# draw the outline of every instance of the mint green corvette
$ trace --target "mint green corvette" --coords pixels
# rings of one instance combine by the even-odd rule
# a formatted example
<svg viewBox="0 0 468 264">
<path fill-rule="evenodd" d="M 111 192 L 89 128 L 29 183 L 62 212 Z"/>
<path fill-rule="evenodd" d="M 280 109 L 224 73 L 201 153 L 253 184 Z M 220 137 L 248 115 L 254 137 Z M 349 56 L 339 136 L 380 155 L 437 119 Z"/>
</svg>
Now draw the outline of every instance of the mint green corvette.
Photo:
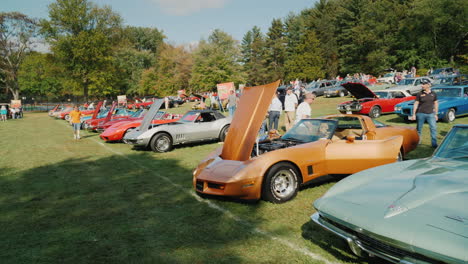
<svg viewBox="0 0 468 264">
<path fill-rule="evenodd" d="M 346 240 L 354 254 L 361 256 L 367 254 L 385 259 L 391 262 L 412 264 L 429 263 L 468 263 L 468 125 L 455 125 L 435 152 L 432 157 L 389 164 L 360 172 L 346 178 L 336 184 L 322 197 L 314 202 L 317 212 L 310 217 L 316 223 Z"/>
</svg>

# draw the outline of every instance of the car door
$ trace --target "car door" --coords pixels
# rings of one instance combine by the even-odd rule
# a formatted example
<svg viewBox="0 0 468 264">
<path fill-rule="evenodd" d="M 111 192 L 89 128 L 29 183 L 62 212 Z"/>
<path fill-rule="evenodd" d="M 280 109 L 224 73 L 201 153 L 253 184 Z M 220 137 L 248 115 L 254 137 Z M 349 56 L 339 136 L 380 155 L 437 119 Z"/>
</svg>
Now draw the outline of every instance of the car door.
<svg viewBox="0 0 468 264">
<path fill-rule="evenodd" d="M 192 125 L 193 128 L 192 133 L 193 140 L 197 141 L 202 140 L 206 140 L 216 138 L 218 137 L 219 130 L 216 125 L 215 127 L 215 122 L 217 119 L 213 113 L 211 112 L 202 112 L 195 122 Z"/>
<path fill-rule="evenodd" d="M 401 145 L 403 140 L 403 136 L 396 136 L 381 140 L 358 140 L 350 141 L 346 140 L 332 141 L 326 146 L 325 152 L 327 172 L 330 174 L 349 174 L 358 172 L 370 168 L 394 162 L 397 160 Z"/>
</svg>

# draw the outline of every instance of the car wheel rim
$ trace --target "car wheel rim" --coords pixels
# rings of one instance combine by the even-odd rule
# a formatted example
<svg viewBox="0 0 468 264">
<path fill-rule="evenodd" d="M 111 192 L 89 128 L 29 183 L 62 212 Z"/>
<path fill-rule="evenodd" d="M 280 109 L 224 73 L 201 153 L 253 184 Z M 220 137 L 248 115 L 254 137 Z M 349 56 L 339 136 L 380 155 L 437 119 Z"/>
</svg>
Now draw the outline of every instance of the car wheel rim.
<svg viewBox="0 0 468 264">
<path fill-rule="evenodd" d="M 288 197 L 289 196 L 294 192 L 295 188 L 295 178 L 292 172 L 288 170 L 280 170 L 273 176 L 272 183 L 272 190 L 275 195 L 276 196 L 280 198 Z"/>
<path fill-rule="evenodd" d="M 340 94 L 340 97 L 344 97 L 344 92 L 340 92 L 339 96 Z"/>
<path fill-rule="evenodd" d="M 375 108 L 373 111 L 373 113 L 372 113 L 374 118 L 376 118 L 380 116 L 379 109 Z"/>
<path fill-rule="evenodd" d="M 449 111 L 448 115 L 449 119 L 449 121 L 454 121 L 455 119 L 455 115 L 454 111 Z"/>
<path fill-rule="evenodd" d="M 163 151 L 167 150 L 169 147 L 169 139 L 166 137 L 162 137 L 158 139 L 156 143 L 157 149 Z"/>
</svg>

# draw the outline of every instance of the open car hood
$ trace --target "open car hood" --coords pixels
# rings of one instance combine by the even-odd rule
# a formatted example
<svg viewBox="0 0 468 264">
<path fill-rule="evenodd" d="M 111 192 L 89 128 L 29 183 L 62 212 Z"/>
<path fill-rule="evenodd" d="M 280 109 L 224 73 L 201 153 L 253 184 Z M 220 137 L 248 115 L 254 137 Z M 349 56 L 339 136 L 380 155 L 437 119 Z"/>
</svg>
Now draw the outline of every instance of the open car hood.
<svg viewBox="0 0 468 264">
<path fill-rule="evenodd" d="M 222 149 L 221 158 L 227 160 L 231 160 L 244 161 L 249 159 L 251 154 L 252 149 L 262 122 L 265 118 L 268 108 L 271 103 L 273 96 L 279 86 L 280 80 L 269 84 L 252 87 L 245 87 L 240 98 L 239 103 L 232 121 Z"/>
<path fill-rule="evenodd" d="M 356 99 L 369 98 L 378 98 L 370 89 L 363 84 L 361 83 L 355 83 L 350 82 L 340 85 L 342 86 L 352 94 Z"/>
<path fill-rule="evenodd" d="M 117 102 L 114 101 L 112 104 L 112 105 L 107 115 L 104 120 L 104 123 L 109 121 L 110 120 L 117 105 Z"/>
<path fill-rule="evenodd" d="M 103 101 L 99 101 L 95 109 L 94 110 L 93 114 L 91 119 L 96 119 L 101 109 L 102 104 L 103 106 Z"/>
<path fill-rule="evenodd" d="M 158 112 L 164 101 L 163 99 L 157 99 L 152 103 L 150 108 L 146 114 L 145 114 L 143 119 L 138 129 L 140 132 L 144 132 L 148 130 L 149 126 L 150 126 L 153 119 Z"/>
</svg>

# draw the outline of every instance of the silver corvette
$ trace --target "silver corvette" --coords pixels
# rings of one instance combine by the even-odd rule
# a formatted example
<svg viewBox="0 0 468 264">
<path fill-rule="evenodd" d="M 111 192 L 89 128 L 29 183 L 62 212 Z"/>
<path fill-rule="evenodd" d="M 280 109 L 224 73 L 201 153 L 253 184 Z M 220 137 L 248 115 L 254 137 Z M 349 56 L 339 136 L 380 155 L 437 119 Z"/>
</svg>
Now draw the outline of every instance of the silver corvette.
<svg viewBox="0 0 468 264">
<path fill-rule="evenodd" d="M 186 113 L 179 121 L 165 124 L 155 125 L 151 125 L 151 121 L 153 117 L 157 112 L 164 100 L 156 100 L 153 104 L 138 128 L 131 130 L 124 136 L 123 141 L 127 144 L 146 148 L 149 147 L 156 152 L 166 152 L 171 150 L 174 145 L 216 140 L 224 141 L 232 119 L 231 117 L 226 117 L 217 111 L 213 110 L 193 110 Z"/>
</svg>

